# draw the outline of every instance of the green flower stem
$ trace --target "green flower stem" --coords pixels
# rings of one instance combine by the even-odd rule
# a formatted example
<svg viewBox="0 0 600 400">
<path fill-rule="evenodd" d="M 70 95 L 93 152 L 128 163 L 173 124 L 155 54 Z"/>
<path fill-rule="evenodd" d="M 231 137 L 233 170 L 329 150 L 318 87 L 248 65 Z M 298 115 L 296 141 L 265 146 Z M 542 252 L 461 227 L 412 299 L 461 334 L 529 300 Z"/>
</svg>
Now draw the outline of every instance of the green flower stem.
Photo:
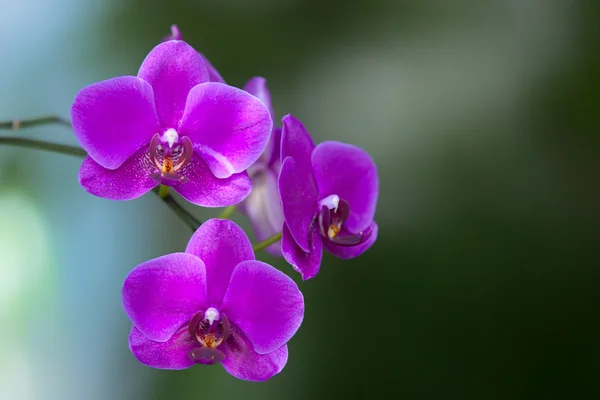
<svg viewBox="0 0 600 400">
<path fill-rule="evenodd" d="M 262 250 L 275 243 L 281 240 L 282 236 L 282 232 L 279 232 L 261 242 L 258 243 L 253 246 L 253 249 L 255 253 Z"/>
<path fill-rule="evenodd" d="M 224 208 L 220 215 L 217 217 L 220 219 L 229 219 L 235 210 L 236 208 L 235 204 L 234 206 L 231 206 Z"/>
<path fill-rule="evenodd" d="M 172 210 L 191 230 L 195 232 L 203 223 L 195 217 L 180 205 L 171 195 L 168 190 L 168 187 L 161 185 L 159 187 L 155 187 L 152 191 L 158 195 Z M 166 187 L 166 190 L 162 189 Z"/>
<path fill-rule="evenodd" d="M 57 116 L 44 116 L 42 117 L 33 118 L 29 119 L 6 121 L 0 122 L 0 129 L 4 129 L 17 130 L 23 128 L 33 127 L 41 125 L 54 124 L 59 124 L 71 128 L 71 124 L 69 121 Z"/>
<path fill-rule="evenodd" d="M 164 199 L 169 196 L 170 196 L 169 191 L 169 187 L 165 185 L 160 185 L 158 191 L 158 195 L 163 199 Z"/>
<path fill-rule="evenodd" d="M 84 157 L 88 154 L 84 150 L 78 147 L 47 142 L 33 139 L 9 137 L 0 137 L 0 145 L 16 146 L 34 149 L 44 151 L 80 157 Z M 153 192 L 157 194 L 173 211 L 179 218 L 195 232 L 202 223 L 185 209 L 169 194 L 168 190 L 163 189 L 162 185 L 153 189 Z"/>
<path fill-rule="evenodd" d="M 81 157 L 85 157 L 87 154 L 84 150 L 78 147 L 41 141 L 32 139 L 11 137 L 0 137 L 0 145 L 5 145 L 22 147 L 51 152 Z"/>
</svg>

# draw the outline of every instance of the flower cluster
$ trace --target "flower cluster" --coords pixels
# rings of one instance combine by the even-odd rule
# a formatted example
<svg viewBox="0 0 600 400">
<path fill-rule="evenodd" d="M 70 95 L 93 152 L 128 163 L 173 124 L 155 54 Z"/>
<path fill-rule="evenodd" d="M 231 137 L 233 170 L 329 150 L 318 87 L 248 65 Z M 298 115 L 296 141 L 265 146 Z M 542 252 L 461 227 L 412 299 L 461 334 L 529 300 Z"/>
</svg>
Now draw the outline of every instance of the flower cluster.
<svg viewBox="0 0 600 400">
<path fill-rule="evenodd" d="M 206 57 L 184 42 L 177 27 L 173 26 L 171 35 L 149 53 L 135 76 L 123 76 L 88 85 L 77 94 L 71 112 L 74 134 L 87 155 L 79 171 L 79 182 L 90 194 L 113 200 L 133 200 L 159 185 L 170 188 L 195 205 L 206 207 L 235 207 L 249 218 L 258 240 L 270 244 L 266 249 L 271 255 L 283 257 L 306 280 L 318 274 L 324 249 L 336 256 L 345 259 L 359 256 L 376 242 L 378 230 L 374 217 L 378 193 L 378 177 L 375 164 L 366 152 L 352 145 L 330 141 L 316 145 L 302 123 L 290 113 L 275 125 L 271 97 L 264 78 L 254 77 L 241 89 L 227 84 Z M 255 260 L 254 250 L 245 232 L 230 220 L 210 219 L 194 232 L 184 253 L 169 254 L 143 263 L 132 270 L 126 278 L 122 291 L 124 311 L 133 323 L 129 339 L 130 350 L 141 363 L 160 369 L 184 369 L 196 364 L 220 364 L 232 375 L 241 379 L 260 381 L 268 379 L 282 370 L 288 359 L 287 343 L 299 328 L 304 316 L 303 295 L 294 281 L 268 264 Z"/>
</svg>

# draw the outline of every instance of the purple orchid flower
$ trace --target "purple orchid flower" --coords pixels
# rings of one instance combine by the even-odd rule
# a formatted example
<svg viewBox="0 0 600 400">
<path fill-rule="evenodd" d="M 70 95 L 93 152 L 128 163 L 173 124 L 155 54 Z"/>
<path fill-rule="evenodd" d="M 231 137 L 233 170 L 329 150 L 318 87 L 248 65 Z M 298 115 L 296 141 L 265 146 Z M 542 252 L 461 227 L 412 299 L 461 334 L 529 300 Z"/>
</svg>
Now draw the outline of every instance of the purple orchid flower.
<svg viewBox="0 0 600 400">
<path fill-rule="evenodd" d="M 137 77 L 129 76 L 119 77 L 96 83 L 81 90 L 76 97 L 71 112 L 74 132 L 80 144 L 88 153 L 79 172 L 80 183 L 90 194 L 114 200 L 129 200 L 139 197 L 160 183 L 172 187 L 190 202 L 207 207 L 219 207 L 233 205 L 244 199 L 251 192 L 251 181 L 246 171 L 259 157 L 267 144 L 272 126 L 269 111 L 260 100 L 240 89 L 216 81 L 204 57 L 183 41 L 168 41 L 156 46 L 142 63 Z"/>
<path fill-rule="evenodd" d="M 291 115 L 286 115 L 283 119 L 281 150 L 282 166 L 278 182 L 285 221 L 282 237 L 282 252 L 284 257 L 305 280 L 313 277 L 318 273 L 321 261 L 323 247 L 335 256 L 345 259 L 357 257 L 366 251 L 376 241 L 379 226 L 373 221 L 378 195 L 379 185 L 376 167 L 370 156 L 363 150 L 352 145 L 331 141 L 324 142 L 315 147 L 311 137 L 301 122 Z"/>
<path fill-rule="evenodd" d="M 281 139 L 281 128 L 273 127 L 270 139 L 265 150 L 256 162 L 248 169 L 253 185 L 251 193 L 239 206 L 239 210 L 249 218 L 258 241 L 262 241 L 281 231 L 284 223 L 284 218 L 279 195 L 277 181 L 281 167 L 280 149 Z M 273 120 L 274 116 L 270 93 L 266 85 L 266 80 L 261 77 L 254 77 L 245 84 L 244 90 L 261 100 L 268 108 Z M 274 256 L 282 256 L 280 242 L 270 245 L 265 249 Z"/>
<path fill-rule="evenodd" d="M 151 367 L 163 369 L 184 369 L 197 364 L 221 364 L 231 375 L 244 380 L 263 381 L 280 372 L 285 366 L 288 356 L 287 343 L 301 325 L 304 314 L 304 299 L 295 282 L 286 275 L 267 264 L 256 260 L 249 240 L 241 228 L 229 220 L 210 219 L 194 233 L 184 253 L 169 254 L 143 263 L 132 270 L 125 280 L 122 294 L 125 312 L 134 324 L 129 337 L 130 350 L 139 361 Z"/>
</svg>

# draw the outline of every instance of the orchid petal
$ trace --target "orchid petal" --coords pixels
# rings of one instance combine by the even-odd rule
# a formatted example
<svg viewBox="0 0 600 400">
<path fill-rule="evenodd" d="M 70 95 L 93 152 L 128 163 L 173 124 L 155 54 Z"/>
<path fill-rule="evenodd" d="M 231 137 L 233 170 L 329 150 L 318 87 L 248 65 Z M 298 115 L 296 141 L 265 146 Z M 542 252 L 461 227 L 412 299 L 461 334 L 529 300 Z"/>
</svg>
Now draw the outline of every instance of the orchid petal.
<svg viewBox="0 0 600 400">
<path fill-rule="evenodd" d="M 203 261 L 191 254 L 181 253 L 173 253 L 142 263 L 131 271 L 125 280 L 122 292 L 123 306 L 127 315 L 140 332 L 151 340 L 161 342 L 167 341 L 180 327 L 191 319 L 193 315 L 202 309 L 206 309 L 207 302 L 206 287 L 206 273 Z"/>
<path fill-rule="evenodd" d="M 185 179 L 180 182 L 176 182 L 172 184 L 173 188 L 187 200 L 194 204 L 204 207 L 224 207 L 234 205 L 244 200 L 251 192 L 252 188 L 252 184 L 251 180 L 246 172 L 236 173 L 227 178 L 221 179 L 215 177 L 206 164 L 200 157 L 194 154 L 188 164 L 184 166 L 180 172 Z"/>
<path fill-rule="evenodd" d="M 254 260 L 255 256 L 251 244 L 244 231 L 231 220 L 210 219 L 203 224 L 192 236 L 186 248 L 186 253 L 192 254 L 203 261 L 206 269 L 206 276 L 208 305 L 218 309 L 229 285 L 232 273 L 238 264 L 247 260 Z"/>
<path fill-rule="evenodd" d="M 309 232 L 312 225 L 317 226 L 315 219 L 318 209 L 318 194 L 312 173 L 312 169 L 302 169 L 300 164 L 298 164 L 294 158 L 288 157 L 283 162 L 278 181 L 282 207 L 286 222 L 297 244 L 306 252 L 310 251 L 309 242 Z"/>
<path fill-rule="evenodd" d="M 157 342 L 149 339 L 134 326 L 130 332 L 129 341 L 129 346 L 131 351 L 138 361 L 144 364 L 154 368 L 170 370 L 179 370 L 189 368 L 195 364 L 193 360 L 188 355 L 191 350 L 198 346 L 198 342 L 193 339 L 188 333 L 186 327 L 180 329 L 176 332 L 165 342 Z"/>
<path fill-rule="evenodd" d="M 293 269 L 301 274 L 303 280 L 307 280 L 316 276 L 319 271 L 322 258 L 322 250 L 323 244 L 316 225 L 311 232 L 311 241 L 312 247 L 310 252 L 305 252 L 295 241 L 287 225 L 283 227 L 281 245 L 284 258 L 293 268 Z"/>
<path fill-rule="evenodd" d="M 271 118 L 267 109 L 261 101 L 244 91 L 221 83 L 209 82 L 194 87 L 189 93 L 184 114 L 180 122 L 179 132 L 192 140 L 195 152 L 202 157 L 217 178 L 226 178 L 235 173 L 243 172 L 255 162 L 264 150 L 268 142 L 272 126 Z"/>
<path fill-rule="evenodd" d="M 201 83 L 209 81 L 209 74 L 204 59 L 198 52 L 185 42 L 176 40 L 171 40 L 158 45 L 147 55 L 138 72 L 138 77 L 148 82 L 153 87 L 157 112 L 164 130 L 177 127 L 184 111 L 188 94 L 193 87 Z"/>
<path fill-rule="evenodd" d="M 319 191 L 319 197 L 323 198 L 334 194 L 347 201 L 350 208 L 350 213 L 344 225 L 350 232 L 359 232 L 365 230 L 371 223 L 374 217 L 378 195 L 379 185 L 377 170 L 372 158 L 363 150 L 355 146 L 339 142 L 327 141 L 318 145 L 312 153 L 312 163 L 315 177 Z"/>
<path fill-rule="evenodd" d="M 302 322 L 304 314 L 304 299 L 296 283 L 284 273 L 263 262 L 251 260 L 240 263 L 233 271 L 228 289 L 223 299 L 222 308 L 233 323 L 244 332 L 256 352 L 260 354 L 269 353 L 284 345 L 296 333 Z"/>
<path fill-rule="evenodd" d="M 79 181 L 82 187 L 88 192 L 96 196 L 112 200 L 131 200 L 139 197 L 146 193 L 155 187 L 157 183 L 148 172 L 151 167 L 147 156 L 147 150 L 141 149 L 138 153 L 131 157 L 122 165 L 116 169 L 112 170 L 103 167 L 97 163 L 89 156 L 85 158 L 79 171 Z"/>
<path fill-rule="evenodd" d="M 81 146 L 86 150 L 90 157 L 104 168 L 115 169 L 121 165 L 143 146 L 148 144 L 153 136 L 160 128 L 154 102 L 154 93 L 152 87 L 142 79 L 130 76 L 124 76 L 103 81 L 87 86 L 78 93 L 71 109 L 71 118 L 75 135 Z"/>
</svg>

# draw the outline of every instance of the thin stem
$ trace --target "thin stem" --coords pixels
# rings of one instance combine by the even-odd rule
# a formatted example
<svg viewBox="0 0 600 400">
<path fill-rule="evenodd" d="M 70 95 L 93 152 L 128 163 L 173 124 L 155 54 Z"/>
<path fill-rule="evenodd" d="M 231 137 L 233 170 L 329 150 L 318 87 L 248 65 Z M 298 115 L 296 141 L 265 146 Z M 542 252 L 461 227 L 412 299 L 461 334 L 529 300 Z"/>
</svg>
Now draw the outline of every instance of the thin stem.
<svg viewBox="0 0 600 400">
<path fill-rule="evenodd" d="M 169 196 L 169 187 L 165 185 L 160 185 L 160 186 L 158 190 L 158 195 L 163 199 L 164 199 Z"/>
<path fill-rule="evenodd" d="M 253 249 L 255 253 L 262 250 L 275 243 L 281 240 L 282 236 L 282 232 L 279 232 L 261 242 L 258 243 L 253 246 Z"/>
<path fill-rule="evenodd" d="M 59 124 L 71 128 L 72 126 L 69 121 L 58 116 L 44 116 L 35 118 L 19 120 L 4 121 L 0 122 L 0 129 L 6 129 L 17 130 L 23 128 L 31 127 L 50 124 Z"/>
<path fill-rule="evenodd" d="M 63 154 L 81 157 L 85 157 L 87 154 L 84 150 L 78 147 L 47 142 L 33 139 L 9 137 L 0 137 L 0 145 L 5 145 L 22 147 Z"/>
<path fill-rule="evenodd" d="M 84 150 L 78 147 L 47 142 L 33 139 L 9 137 L 0 137 L 0 145 L 16 146 L 57 153 L 80 157 L 84 157 L 88 154 Z M 175 213 L 180 218 L 195 232 L 202 223 L 186 210 L 168 193 L 168 188 L 163 194 L 161 191 L 162 186 L 153 189 L 153 192 L 157 194 Z"/>
<path fill-rule="evenodd" d="M 235 210 L 236 208 L 235 204 L 234 206 L 231 206 L 224 208 L 220 215 L 217 217 L 220 219 L 229 219 Z"/>
<path fill-rule="evenodd" d="M 161 193 L 160 188 L 161 186 L 155 187 L 152 191 L 159 195 L 159 196 L 174 212 L 191 230 L 195 232 L 203 223 L 199 220 L 181 206 L 168 192 L 168 191 L 164 194 Z"/>
</svg>

